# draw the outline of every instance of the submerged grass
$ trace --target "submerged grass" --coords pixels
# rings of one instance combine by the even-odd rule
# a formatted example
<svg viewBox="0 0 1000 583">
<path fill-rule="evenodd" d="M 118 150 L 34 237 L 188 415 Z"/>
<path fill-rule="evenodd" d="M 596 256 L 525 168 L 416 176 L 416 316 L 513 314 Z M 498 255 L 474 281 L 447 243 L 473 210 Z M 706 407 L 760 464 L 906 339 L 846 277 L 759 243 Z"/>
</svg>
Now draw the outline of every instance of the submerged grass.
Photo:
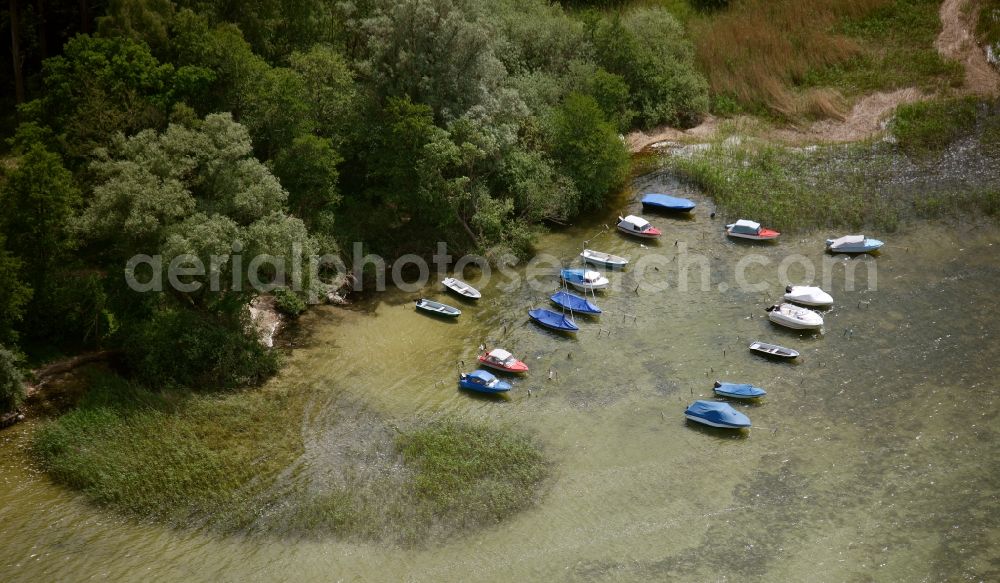
<svg viewBox="0 0 1000 583">
<path fill-rule="evenodd" d="M 774 145 L 755 144 L 746 146 L 717 146 L 688 158 L 668 159 L 668 166 L 683 178 L 693 183 L 712 196 L 728 217 L 751 218 L 783 231 L 838 226 L 857 228 L 869 221 L 881 229 L 893 229 L 898 222 L 898 216 L 879 199 L 864 196 L 863 191 L 847 183 L 828 184 L 826 188 L 818 188 L 802 179 L 802 172 L 811 160 L 808 154 Z"/>
<path fill-rule="evenodd" d="M 43 427 L 36 435 L 34 449 L 52 478 L 84 493 L 93 501 L 133 515 L 180 524 L 215 522 L 243 523 L 240 516 L 249 512 L 255 496 L 269 485 L 267 480 L 299 455 L 302 445 L 291 420 L 301 416 L 304 396 L 274 389 L 237 391 L 217 394 L 198 394 L 184 391 L 152 392 L 104 372 L 91 379 L 90 387 L 78 407 Z"/>
<path fill-rule="evenodd" d="M 38 430 L 33 450 L 53 479 L 80 491 L 94 502 L 136 518 L 156 520 L 182 526 L 204 526 L 221 531 L 303 537 L 329 536 L 382 540 L 408 545 L 498 521 L 536 502 L 536 487 L 547 475 L 547 463 L 535 442 L 509 427 L 498 427 L 485 422 L 446 420 L 420 425 L 388 442 L 377 457 L 386 467 L 371 472 L 370 459 L 345 458 L 327 461 L 332 479 L 311 483 L 288 472 L 303 453 L 302 421 L 309 401 L 317 395 L 306 388 L 282 389 L 275 382 L 261 389 L 212 394 L 185 392 L 152 392 L 104 372 L 91 379 L 91 388 L 76 408 Z M 398 472 L 393 460 L 403 460 Z"/>
<path fill-rule="evenodd" d="M 413 480 L 413 491 L 418 499 L 429 505 L 435 516 L 447 517 L 447 522 L 465 528 L 485 522 L 496 523 L 505 517 L 526 507 L 534 501 L 533 487 L 547 476 L 546 461 L 530 439 L 507 430 L 449 420 L 443 420 L 402 435 L 397 439 L 397 446 L 405 461 L 416 470 Z"/>
</svg>

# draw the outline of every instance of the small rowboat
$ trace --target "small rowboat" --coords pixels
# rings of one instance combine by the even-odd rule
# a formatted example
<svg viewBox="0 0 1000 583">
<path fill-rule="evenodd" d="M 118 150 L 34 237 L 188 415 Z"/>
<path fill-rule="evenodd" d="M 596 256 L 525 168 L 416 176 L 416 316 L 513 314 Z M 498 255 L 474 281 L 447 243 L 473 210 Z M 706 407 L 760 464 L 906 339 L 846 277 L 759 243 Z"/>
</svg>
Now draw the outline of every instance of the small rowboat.
<svg viewBox="0 0 1000 583">
<path fill-rule="evenodd" d="M 884 243 L 878 239 L 867 238 L 863 235 L 850 235 L 834 239 L 830 239 L 826 240 L 826 246 L 828 251 L 835 253 L 844 253 L 853 254 L 867 253 L 875 251 L 882 247 Z"/>
<path fill-rule="evenodd" d="M 765 396 L 767 391 L 749 384 L 742 384 L 722 382 L 716 381 L 713 389 L 715 394 L 720 396 L 738 399 L 753 399 Z"/>
<path fill-rule="evenodd" d="M 603 312 L 599 307 L 585 298 L 566 291 L 560 291 L 549 297 L 553 302 L 561 307 L 565 308 L 577 313 L 590 314 L 599 314 Z"/>
<path fill-rule="evenodd" d="M 629 260 L 623 257 L 588 249 L 585 249 L 580 255 L 586 263 L 587 262 L 598 265 L 602 265 L 611 268 L 621 268 L 628 264 Z"/>
<path fill-rule="evenodd" d="M 582 291 L 588 291 L 599 290 L 607 288 L 609 284 L 609 280 L 598 272 L 584 269 L 563 269 L 560 273 L 561 279 L 570 285 Z"/>
<path fill-rule="evenodd" d="M 764 228 L 758 223 L 753 221 L 740 219 L 735 223 L 726 226 L 726 232 L 730 237 L 754 240 L 772 240 L 780 236 L 779 232 L 770 229 Z"/>
<path fill-rule="evenodd" d="M 525 363 L 517 359 L 509 352 L 503 349 L 496 348 L 492 350 L 483 352 L 478 358 L 480 364 L 499 370 L 510 373 L 524 373 L 528 372 L 529 368 Z"/>
<path fill-rule="evenodd" d="M 470 285 L 462 281 L 455 278 L 450 277 L 443 280 L 442 283 L 445 287 L 462 296 L 471 299 L 481 299 L 481 293 L 476 289 Z"/>
<path fill-rule="evenodd" d="M 634 215 L 630 215 L 624 218 L 620 217 L 617 225 L 617 229 L 624 233 L 638 237 L 651 239 L 660 237 L 662 233 L 643 218 Z"/>
<path fill-rule="evenodd" d="M 644 208 L 650 208 L 667 211 L 676 212 L 689 212 L 695 208 L 696 203 L 688 199 L 661 194 L 645 194 L 641 201 Z"/>
<path fill-rule="evenodd" d="M 747 416 L 735 410 L 729 404 L 715 401 L 696 400 L 685 411 L 685 417 L 689 420 L 713 427 L 739 429 L 751 427 L 751 421 Z"/>
<path fill-rule="evenodd" d="M 572 333 L 574 333 L 580 329 L 573 321 L 562 314 L 546 309 L 539 308 L 533 309 L 528 312 L 531 319 L 543 326 L 554 330 Z"/>
<path fill-rule="evenodd" d="M 817 329 L 823 326 L 823 318 L 817 312 L 788 303 L 784 303 L 774 305 L 766 309 L 769 318 L 773 323 L 794 329 Z"/>
<path fill-rule="evenodd" d="M 456 317 L 461 314 L 461 310 L 451 306 L 423 298 L 416 301 L 416 308 L 425 312 L 436 315 L 447 317 Z"/>
<path fill-rule="evenodd" d="M 766 356 L 785 359 L 793 359 L 798 357 L 800 353 L 796 350 L 773 344 L 766 343 L 758 341 L 753 341 L 748 348 L 752 351 Z"/>
<path fill-rule="evenodd" d="M 505 381 L 499 379 L 489 372 L 481 369 L 478 369 L 470 373 L 464 373 L 460 375 L 459 387 L 476 392 L 493 394 L 509 392 L 511 388 L 511 384 Z"/>
<path fill-rule="evenodd" d="M 811 286 L 787 286 L 784 295 L 784 299 L 789 301 L 808 306 L 823 307 L 828 307 L 833 305 L 833 298 L 819 287 Z"/>
</svg>

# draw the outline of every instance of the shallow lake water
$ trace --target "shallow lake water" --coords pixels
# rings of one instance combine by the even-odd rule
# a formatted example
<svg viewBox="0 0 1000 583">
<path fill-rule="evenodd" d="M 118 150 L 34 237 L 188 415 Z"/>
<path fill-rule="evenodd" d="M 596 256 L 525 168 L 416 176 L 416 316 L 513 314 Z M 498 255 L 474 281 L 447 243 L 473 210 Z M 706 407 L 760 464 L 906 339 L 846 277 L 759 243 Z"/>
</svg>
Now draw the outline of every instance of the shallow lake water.
<svg viewBox="0 0 1000 583">
<path fill-rule="evenodd" d="M 404 549 L 373 543 L 287 540 L 271 536 L 216 537 L 210 533 L 130 522 L 95 508 L 35 470 L 24 452 L 32 424 L 0 433 L 0 570 L 7 581 L 114 579 L 119 581 L 390 580 L 449 581 L 528 580 L 584 580 L 931 581 L 1000 579 L 1000 453 L 997 438 L 1000 310 L 995 305 L 1000 278 L 1000 234 L 992 225 L 910 226 L 897 234 L 868 233 L 888 241 L 880 256 L 849 259 L 823 252 L 825 233 L 785 236 L 775 245 L 727 241 L 710 199 L 690 194 L 700 204 L 690 217 L 645 214 L 666 233 L 659 244 L 629 239 L 610 230 L 618 211 L 640 212 L 636 193 L 677 188 L 667 175 L 643 176 L 607 214 L 541 238 L 538 249 L 573 265 L 585 239 L 593 248 L 638 259 L 659 254 L 643 279 L 635 267 L 609 274 L 615 288 L 595 300 L 607 312 L 598 318 L 576 317 L 582 331 L 574 338 L 552 334 L 528 322 L 526 312 L 559 288 L 551 268 L 532 285 L 509 287 L 506 277 L 493 276 L 474 305 L 448 296 L 432 281 L 423 291 L 376 293 L 345 309 L 326 307 L 310 311 L 292 338 L 287 367 L 273 382 L 319 387 L 331 398 L 315 404 L 301 430 L 318 436 L 340 406 L 400 425 L 442 414 L 495 419 L 533 433 L 553 462 L 553 474 L 538 505 L 496 526 L 422 548 Z M 764 308 L 780 298 L 785 283 L 778 265 L 792 254 L 803 257 L 786 274 L 796 284 L 806 276 L 803 262 L 810 261 L 821 284 L 825 259 L 835 302 L 821 333 L 787 331 L 768 322 Z M 683 408 L 697 398 L 710 398 L 713 380 L 751 382 L 769 390 L 761 404 L 734 406 L 750 416 L 755 427 L 743 435 L 703 428 L 684 421 Z M 455 380 L 463 361 L 471 370 L 479 344 L 506 346 L 533 368 L 506 400 L 478 399 L 458 391 Z M 415 313 L 412 300 L 423 295 L 459 306 L 466 312 L 454 323 Z M 765 360 L 747 351 L 754 338 L 797 348 L 803 355 L 794 363 Z M 696 264 L 691 265 L 686 291 L 678 283 L 684 250 L 707 261 L 707 287 Z M 323 440 L 310 439 L 304 457 L 312 464 L 324 463 Z M 855 268 L 854 291 L 847 290 L 845 267 Z"/>
</svg>

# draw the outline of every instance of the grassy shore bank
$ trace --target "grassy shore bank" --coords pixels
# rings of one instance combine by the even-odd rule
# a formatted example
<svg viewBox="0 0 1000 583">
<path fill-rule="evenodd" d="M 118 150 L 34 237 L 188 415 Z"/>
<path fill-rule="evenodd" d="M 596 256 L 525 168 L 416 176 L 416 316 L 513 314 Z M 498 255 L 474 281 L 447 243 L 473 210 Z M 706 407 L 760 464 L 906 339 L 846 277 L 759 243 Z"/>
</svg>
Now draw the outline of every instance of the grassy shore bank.
<svg viewBox="0 0 1000 583">
<path fill-rule="evenodd" d="M 996 102 L 983 102 L 970 99 L 951 99 L 903 106 L 891 124 L 888 139 L 862 143 L 791 148 L 752 138 L 719 135 L 709 146 L 690 146 L 662 155 L 660 164 L 711 195 L 726 218 L 752 218 L 786 232 L 824 228 L 871 229 L 893 232 L 905 219 L 974 216 L 998 217 L 1000 211 L 1000 107 Z"/>
<path fill-rule="evenodd" d="M 405 544 L 450 536 L 460 531 L 500 521 L 536 502 L 536 486 L 544 480 L 549 468 L 537 444 L 517 430 L 480 421 L 450 420 L 417 423 L 376 444 L 385 471 L 359 471 L 360 459 L 349 456 L 338 458 L 334 467 L 325 468 L 334 479 L 315 481 L 296 479 L 296 462 L 304 452 L 302 420 L 311 405 L 323 397 L 314 390 L 275 382 L 259 389 L 206 394 L 176 391 L 152 392 L 104 372 L 91 375 L 89 389 L 76 408 L 42 427 L 35 436 L 34 452 L 53 479 L 84 493 L 92 501 L 131 517 L 187 526 L 202 526 L 228 533 L 375 539 Z"/>
</svg>

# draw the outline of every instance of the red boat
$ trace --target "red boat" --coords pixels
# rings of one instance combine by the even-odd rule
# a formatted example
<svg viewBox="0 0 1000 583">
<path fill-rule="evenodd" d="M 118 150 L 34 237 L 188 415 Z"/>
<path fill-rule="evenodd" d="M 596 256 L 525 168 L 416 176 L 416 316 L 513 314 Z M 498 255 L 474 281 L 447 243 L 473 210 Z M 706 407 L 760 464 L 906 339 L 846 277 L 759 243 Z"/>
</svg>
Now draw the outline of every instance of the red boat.
<svg viewBox="0 0 1000 583">
<path fill-rule="evenodd" d="M 505 350 L 497 348 L 489 351 L 485 351 L 478 357 L 478 361 L 483 365 L 499 370 L 511 373 L 526 373 L 530 368 L 523 362 L 517 359 L 509 352 Z"/>
<path fill-rule="evenodd" d="M 729 236 L 739 238 L 754 240 L 772 240 L 780 236 L 780 233 L 771 229 L 764 228 L 757 222 L 742 219 L 734 223 L 727 226 L 726 231 Z"/>
<path fill-rule="evenodd" d="M 638 237 L 650 239 L 661 237 L 661 231 L 652 226 L 649 222 L 642 218 L 634 215 L 630 215 L 624 218 L 620 217 L 617 225 L 617 229 L 624 233 Z"/>
</svg>

